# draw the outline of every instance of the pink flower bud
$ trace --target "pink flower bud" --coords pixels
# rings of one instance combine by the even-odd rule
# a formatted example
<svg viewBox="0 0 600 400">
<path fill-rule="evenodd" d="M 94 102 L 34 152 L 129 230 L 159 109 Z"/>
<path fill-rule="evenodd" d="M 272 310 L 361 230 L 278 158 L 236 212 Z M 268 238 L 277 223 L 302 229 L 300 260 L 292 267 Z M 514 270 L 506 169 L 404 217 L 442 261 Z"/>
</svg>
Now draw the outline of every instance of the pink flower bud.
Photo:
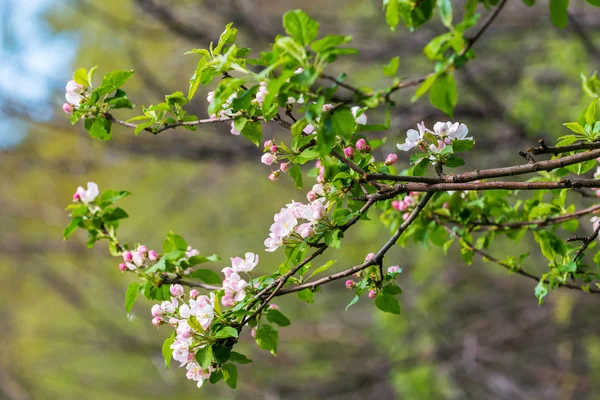
<svg viewBox="0 0 600 400">
<path fill-rule="evenodd" d="M 405 221 L 409 218 L 410 214 L 408 213 L 404 213 L 402 216 L 403 220 Z"/>
<path fill-rule="evenodd" d="M 392 266 L 388 267 L 387 272 L 391 274 L 398 273 L 400 272 L 400 267 L 396 265 L 397 266 Z"/>
<path fill-rule="evenodd" d="M 256 329 L 254 328 L 252 328 L 250 332 L 250 334 L 254 339 L 256 336 Z"/>
<path fill-rule="evenodd" d="M 351 147 L 348 147 L 344 148 L 344 155 L 348 158 L 353 158 L 354 154 L 354 149 Z"/>
<path fill-rule="evenodd" d="M 179 320 L 175 318 L 171 317 L 169 320 L 169 324 L 173 326 L 177 326 L 179 324 Z"/>
<path fill-rule="evenodd" d="M 375 259 L 375 255 L 374 253 L 370 253 L 366 256 L 365 261 L 371 261 L 374 257 Z"/>
<path fill-rule="evenodd" d="M 80 195 L 77 193 L 76 192 L 73 196 L 73 201 L 79 201 L 80 199 Z"/>
<path fill-rule="evenodd" d="M 71 114 L 74 110 L 74 108 L 71 104 L 67 103 L 64 103 L 62 107 L 63 111 L 67 114 Z"/>
<path fill-rule="evenodd" d="M 325 182 L 325 179 L 323 175 L 319 175 L 317 178 L 317 182 L 320 183 L 320 184 Z"/>
<path fill-rule="evenodd" d="M 322 165 L 321 160 L 317 160 L 315 163 L 315 167 L 318 168 L 320 168 Z"/>
<path fill-rule="evenodd" d="M 278 147 L 276 145 L 272 145 L 269 150 L 272 153 L 276 153 L 278 151 Z"/>
<path fill-rule="evenodd" d="M 164 311 L 159 304 L 154 304 L 151 309 L 151 313 L 153 317 L 159 317 L 163 315 L 164 313 Z"/>
<path fill-rule="evenodd" d="M 210 91 L 209 93 L 208 91 L 207 97 L 207 101 L 210 103 L 212 103 L 214 99 L 214 91 Z"/>
<path fill-rule="evenodd" d="M 314 229 L 312 227 L 308 226 L 300 232 L 300 236 L 303 238 L 307 238 L 311 236 L 315 233 Z"/>
<path fill-rule="evenodd" d="M 155 250 L 152 250 L 148 251 L 148 258 L 152 261 L 156 261 L 158 258 L 157 252 Z"/>
<path fill-rule="evenodd" d="M 312 203 L 314 201 L 317 199 L 317 194 L 313 191 L 309 191 L 307 194 L 307 200 Z"/>
<path fill-rule="evenodd" d="M 348 280 L 345 282 L 345 286 L 347 289 L 351 289 L 355 287 L 356 285 L 356 283 L 352 280 Z"/>
<path fill-rule="evenodd" d="M 450 145 L 451 143 L 451 139 L 447 137 L 444 139 L 444 143 L 447 145 Z"/>
<path fill-rule="evenodd" d="M 265 153 L 261 158 L 261 162 L 266 165 L 270 166 L 271 165 L 275 162 L 276 158 L 273 154 L 269 153 Z"/>
<path fill-rule="evenodd" d="M 386 165 L 392 165 L 396 164 L 397 160 L 398 160 L 398 156 L 397 155 L 392 153 L 387 156 L 385 162 Z"/>
<path fill-rule="evenodd" d="M 281 163 L 280 166 L 280 170 L 283 172 L 287 172 L 290 168 L 290 167 L 289 163 Z"/>
<path fill-rule="evenodd" d="M 278 178 L 278 173 L 276 172 L 271 172 L 273 173 L 269 174 L 268 179 L 271 181 L 276 181 Z"/>
<path fill-rule="evenodd" d="M 362 151 L 366 151 L 368 145 L 365 139 L 360 139 L 355 143 L 357 144 L 355 146 L 357 150 Z"/>
<path fill-rule="evenodd" d="M 596 190 L 595 192 L 598 197 L 600 197 L 600 190 Z"/>
<path fill-rule="evenodd" d="M 133 256 L 131 252 L 129 251 L 125 251 L 123 254 L 123 258 L 125 262 L 131 262 L 133 260 Z"/>
<path fill-rule="evenodd" d="M 170 290 L 171 295 L 175 297 L 179 297 L 183 295 L 184 293 L 184 289 L 182 285 L 178 284 L 173 284 L 175 285 L 171 285 Z"/>
<path fill-rule="evenodd" d="M 322 107 L 322 112 L 325 112 L 330 111 L 334 109 L 334 107 L 333 105 L 328 103 L 329 104 L 324 104 Z"/>
<path fill-rule="evenodd" d="M 128 269 L 126 264 L 124 263 L 120 263 L 119 265 L 119 269 L 123 272 L 127 271 L 127 269 Z"/>
<path fill-rule="evenodd" d="M 274 145 L 273 140 L 268 140 L 264 142 L 264 148 L 270 148 Z"/>
<path fill-rule="evenodd" d="M 280 310 L 280 307 L 278 305 L 274 304 L 270 304 L 268 308 L 272 310 L 274 309 L 275 310 Z"/>
<path fill-rule="evenodd" d="M 146 246 L 144 245 L 139 245 L 136 250 L 139 253 L 147 253 L 148 251 Z"/>
<path fill-rule="evenodd" d="M 369 290 L 368 296 L 370 299 L 374 299 L 377 295 L 377 294 L 376 290 L 371 290 L 370 292 Z"/>
<path fill-rule="evenodd" d="M 193 299 L 194 299 L 199 295 L 199 291 L 195 289 L 192 289 L 189 294 L 189 296 Z"/>
<path fill-rule="evenodd" d="M 401 203 L 399 200 L 394 200 L 393 202 L 392 200 L 392 204 L 391 202 L 393 208 L 399 211 L 400 211 Z"/>
<path fill-rule="evenodd" d="M 152 319 L 152 323 L 155 327 L 159 327 L 163 322 L 163 320 L 159 317 L 155 317 Z"/>
</svg>

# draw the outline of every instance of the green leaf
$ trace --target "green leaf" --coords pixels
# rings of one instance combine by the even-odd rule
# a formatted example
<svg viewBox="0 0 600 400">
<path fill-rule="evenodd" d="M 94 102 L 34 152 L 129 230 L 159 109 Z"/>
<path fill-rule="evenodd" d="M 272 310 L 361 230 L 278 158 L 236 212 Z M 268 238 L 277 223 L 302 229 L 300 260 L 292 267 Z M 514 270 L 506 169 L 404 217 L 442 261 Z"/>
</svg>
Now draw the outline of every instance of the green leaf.
<svg viewBox="0 0 600 400">
<path fill-rule="evenodd" d="M 292 164 L 292 165 L 289 171 L 290 175 L 294 181 L 295 185 L 296 188 L 301 189 L 303 188 L 302 174 L 301 170 L 298 164 Z"/>
<path fill-rule="evenodd" d="M 121 208 L 119 207 L 115 207 L 117 208 L 106 208 L 102 213 L 102 217 L 106 222 L 115 221 L 122 219 L 128 218 L 128 214 Z"/>
<path fill-rule="evenodd" d="M 139 291 L 140 284 L 137 282 L 131 282 L 128 287 L 125 297 L 125 302 L 124 306 L 127 313 L 131 313 L 130 312 L 137 299 Z"/>
<path fill-rule="evenodd" d="M 220 36 L 217 46 L 214 48 L 213 53 L 219 55 L 225 47 L 230 45 L 235 42 L 237 33 L 237 29 L 232 27 L 234 23 L 229 23 L 223 32 Z"/>
<path fill-rule="evenodd" d="M 400 21 L 399 6 L 399 0 L 388 0 L 386 10 L 386 22 L 393 32 Z"/>
<path fill-rule="evenodd" d="M 276 329 L 269 325 L 263 324 L 256 329 L 256 335 L 255 337 L 257 345 L 263 349 L 269 351 L 275 356 L 277 351 L 278 333 Z"/>
<path fill-rule="evenodd" d="M 297 293 L 297 297 L 307 302 L 308 303 L 314 303 L 314 292 L 310 289 L 305 289 L 298 292 Z"/>
<path fill-rule="evenodd" d="M 394 314 L 400 314 L 400 306 L 398 301 L 395 297 L 382 293 L 378 293 L 376 297 L 375 302 L 376 306 L 382 311 Z"/>
<path fill-rule="evenodd" d="M 340 107 L 327 116 L 326 116 L 324 124 L 325 129 L 330 131 L 334 135 L 339 135 L 347 141 L 350 141 L 355 131 L 356 127 L 355 118 L 351 110 L 347 107 Z"/>
<path fill-rule="evenodd" d="M 163 243 L 163 250 L 165 253 L 169 253 L 174 250 L 179 250 L 186 251 L 188 246 L 186 241 L 180 236 L 171 231 L 168 233 L 167 237 Z"/>
<path fill-rule="evenodd" d="M 283 25 L 287 33 L 302 45 L 306 46 L 317 37 L 319 29 L 319 23 L 314 20 L 304 12 L 300 10 L 287 11 L 283 16 Z"/>
<path fill-rule="evenodd" d="M 110 93 L 121 87 L 134 73 L 133 69 L 128 71 L 114 71 L 109 73 L 104 76 L 102 80 L 101 85 L 98 89 L 99 95 Z"/>
<path fill-rule="evenodd" d="M 558 237 L 554 234 L 548 231 L 542 230 L 534 231 L 535 240 L 540 244 L 541 250 L 543 254 L 546 258 L 552 262 L 554 261 L 558 255 L 561 259 L 566 255 L 567 249 L 565 243 Z"/>
<path fill-rule="evenodd" d="M 111 138 L 112 123 L 111 121 L 101 117 L 96 117 L 98 118 L 94 119 L 89 130 L 90 136 L 97 139 L 105 141 L 106 140 L 110 140 Z M 86 122 L 90 120 L 86 120 Z"/>
<path fill-rule="evenodd" d="M 219 275 L 215 272 L 211 270 L 207 269 L 198 269 L 193 271 L 188 275 L 193 278 L 198 279 L 206 283 L 206 284 L 217 285 L 221 283 L 221 279 Z"/>
<path fill-rule="evenodd" d="M 323 272 L 324 272 L 329 269 L 332 265 L 336 263 L 337 260 L 329 260 L 329 261 L 320 267 L 314 270 L 312 273 L 306 280 L 310 279 L 311 277 Z"/>
<path fill-rule="evenodd" d="M 348 304 L 345 309 L 347 312 L 348 308 L 349 308 L 358 302 L 359 298 L 360 298 L 359 295 L 355 295 L 355 296 Z"/>
<path fill-rule="evenodd" d="M 75 82 L 85 87 L 89 87 L 90 85 L 88 78 L 88 73 L 86 69 L 84 68 L 79 68 L 74 72 L 73 79 Z"/>
<path fill-rule="evenodd" d="M 383 290 L 383 294 L 394 296 L 395 295 L 401 294 L 402 292 L 401 288 L 399 287 L 395 284 L 391 283 L 383 287 L 382 292 Z"/>
<path fill-rule="evenodd" d="M 243 136 L 258 147 L 261 141 L 262 137 L 262 128 L 260 122 L 256 121 L 248 121 L 244 126 L 241 132 L 242 136 Z"/>
<path fill-rule="evenodd" d="M 423 158 L 418 164 L 414 166 L 412 172 L 413 176 L 423 176 L 425 173 L 430 164 L 430 160 L 427 158 Z"/>
<path fill-rule="evenodd" d="M 554 25 L 559 28 L 562 29 L 566 27 L 568 23 L 568 14 L 567 9 L 568 11 L 569 0 L 550 0 L 550 4 L 549 2 L 551 20 Z"/>
<path fill-rule="evenodd" d="M 169 369 L 172 357 L 172 351 L 170 347 L 174 342 L 176 340 L 172 337 L 168 337 L 163 343 L 162 348 L 162 354 L 165 362 L 165 366 L 168 370 Z"/>
<path fill-rule="evenodd" d="M 207 262 L 215 262 L 221 260 L 221 258 L 215 254 L 208 256 L 196 255 L 198 256 L 193 256 L 188 259 L 188 263 L 192 266 Z"/>
<path fill-rule="evenodd" d="M 223 374 L 221 370 L 218 370 L 211 373 L 209 380 L 211 384 L 214 384 L 218 382 L 223 378 Z"/>
<path fill-rule="evenodd" d="M 87 74 L 87 80 L 91 88 L 92 85 L 93 87 L 93 78 L 96 71 L 98 67 L 98 65 L 96 65 L 89 70 Z"/>
<path fill-rule="evenodd" d="M 413 103 L 417 100 L 429 90 L 436 81 L 438 77 L 438 74 L 434 74 L 430 76 L 419 86 L 419 87 L 416 91 L 414 96 L 411 98 L 411 102 Z"/>
<path fill-rule="evenodd" d="M 332 248 L 340 248 L 341 244 L 341 239 L 343 236 L 343 232 L 339 229 L 333 229 L 335 230 L 330 230 L 325 234 L 325 238 L 324 240 L 327 245 Z"/>
<path fill-rule="evenodd" d="M 600 98 L 595 98 L 587 109 L 585 115 L 586 124 L 591 125 L 595 123 L 597 119 L 596 113 L 598 100 Z"/>
<path fill-rule="evenodd" d="M 458 152 L 469 151 L 473 148 L 475 144 L 475 140 L 453 140 L 452 145 L 454 152 Z"/>
<path fill-rule="evenodd" d="M 208 369 L 212 362 L 213 358 L 212 346 L 206 345 L 206 346 L 197 350 L 196 357 L 195 355 L 196 360 L 202 369 L 204 370 Z"/>
<path fill-rule="evenodd" d="M 248 364 L 253 362 L 253 361 L 249 359 L 244 355 L 240 353 L 232 351 L 230 354 L 229 361 L 238 363 L 239 364 Z"/>
<path fill-rule="evenodd" d="M 593 6 L 600 7 L 600 0 L 586 0 L 586 2 Z"/>
<path fill-rule="evenodd" d="M 231 364 L 228 364 L 222 365 L 221 370 L 223 374 L 223 378 L 225 382 L 230 388 L 235 389 L 236 389 L 237 385 L 238 373 L 237 367 L 233 364 L 229 363 Z"/>
<path fill-rule="evenodd" d="M 213 356 L 216 362 L 220 364 L 223 364 L 229 360 L 231 353 L 231 349 L 225 346 L 212 346 L 212 348 Z"/>
<path fill-rule="evenodd" d="M 444 25 L 449 28 L 452 26 L 453 13 L 452 9 L 452 5 L 450 0 L 437 0 L 437 4 L 440 14 L 441 19 Z"/>
<path fill-rule="evenodd" d="M 388 64 L 383 67 L 383 71 L 384 75 L 391 77 L 397 76 L 396 75 L 397 71 L 399 67 L 400 61 L 399 56 L 396 56 L 389 61 Z"/>
<path fill-rule="evenodd" d="M 275 309 L 271 309 L 266 313 L 267 315 L 267 319 L 268 321 L 277 325 L 281 327 L 285 327 L 290 325 L 291 323 L 289 319 L 283 314 L 279 311 Z"/>
<path fill-rule="evenodd" d="M 538 300 L 538 304 L 541 305 L 543 302 L 544 297 L 548 294 L 548 291 L 547 286 L 544 282 L 544 277 L 542 277 L 535 289 L 535 295 Z"/>
<path fill-rule="evenodd" d="M 79 225 L 79 224 L 82 220 L 82 218 L 78 217 L 76 217 L 71 219 L 71 220 L 63 232 L 63 236 L 64 240 L 66 240 L 75 232 Z"/>
<path fill-rule="evenodd" d="M 352 40 L 352 36 L 336 35 L 328 35 L 323 38 L 316 41 L 311 44 L 311 49 L 317 53 L 321 53 L 332 49 L 340 45 L 348 43 Z"/>
<path fill-rule="evenodd" d="M 225 326 L 216 331 L 215 334 L 215 338 L 222 339 L 228 338 L 231 337 L 237 338 L 238 336 L 238 331 L 234 328 L 229 326 Z"/>
<path fill-rule="evenodd" d="M 440 75 L 431 88 L 429 94 L 429 99 L 432 105 L 444 112 L 452 117 L 454 108 L 457 103 L 457 89 L 455 81 L 452 75 L 445 73 Z"/>
</svg>

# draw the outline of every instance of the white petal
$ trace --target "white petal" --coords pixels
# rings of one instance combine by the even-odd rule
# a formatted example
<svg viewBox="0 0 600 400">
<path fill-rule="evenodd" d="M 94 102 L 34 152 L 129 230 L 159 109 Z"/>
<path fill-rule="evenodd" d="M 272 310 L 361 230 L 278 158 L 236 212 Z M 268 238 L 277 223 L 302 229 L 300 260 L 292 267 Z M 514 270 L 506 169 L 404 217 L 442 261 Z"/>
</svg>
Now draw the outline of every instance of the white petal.
<svg viewBox="0 0 600 400">
<path fill-rule="evenodd" d="M 445 123 L 441 122 L 437 122 L 434 126 L 434 132 L 439 135 L 446 135 L 448 131 L 448 125 Z"/>
<path fill-rule="evenodd" d="M 460 124 L 454 134 L 454 138 L 455 137 L 458 139 L 464 139 L 468 133 L 468 129 L 466 125 L 464 124 Z"/>
<path fill-rule="evenodd" d="M 97 197 L 99 193 L 99 189 L 97 184 L 93 182 L 88 182 L 88 189 L 86 193 L 88 198 L 88 201 L 92 201 Z"/>
<path fill-rule="evenodd" d="M 397 144 L 397 148 L 402 151 L 408 151 L 417 145 L 411 142 L 407 142 L 403 144 Z"/>
<path fill-rule="evenodd" d="M 413 129 L 409 129 L 407 132 L 407 142 L 412 142 L 417 143 L 421 138 L 419 132 Z"/>
</svg>

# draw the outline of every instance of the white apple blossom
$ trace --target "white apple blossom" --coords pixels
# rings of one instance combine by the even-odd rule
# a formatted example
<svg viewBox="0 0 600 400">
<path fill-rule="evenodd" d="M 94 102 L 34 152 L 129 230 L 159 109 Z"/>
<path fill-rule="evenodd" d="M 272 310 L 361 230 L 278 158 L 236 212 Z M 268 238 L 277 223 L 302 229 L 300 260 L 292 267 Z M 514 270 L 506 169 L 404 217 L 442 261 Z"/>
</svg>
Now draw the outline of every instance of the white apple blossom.
<svg viewBox="0 0 600 400">
<path fill-rule="evenodd" d="M 425 132 L 428 131 L 423 122 L 417 124 L 418 130 L 410 129 L 407 132 L 407 137 L 404 144 L 397 144 L 397 148 L 402 151 L 408 151 L 413 148 L 418 146 L 421 141 L 423 140 Z"/>
<path fill-rule="evenodd" d="M 259 260 L 259 256 L 248 251 L 245 255 L 245 260 L 240 257 L 235 257 L 231 258 L 231 262 L 233 271 L 237 273 L 242 272 L 249 272 L 253 270 L 257 265 Z"/>
<path fill-rule="evenodd" d="M 77 198 L 84 203 L 89 203 L 94 201 L 99 194 L 99 190 L 97 184 L 93 182 L 88 182 L 87 187 L 87 191 L 81 186 L 77 188 L 74 198 Z"/>
</svg>

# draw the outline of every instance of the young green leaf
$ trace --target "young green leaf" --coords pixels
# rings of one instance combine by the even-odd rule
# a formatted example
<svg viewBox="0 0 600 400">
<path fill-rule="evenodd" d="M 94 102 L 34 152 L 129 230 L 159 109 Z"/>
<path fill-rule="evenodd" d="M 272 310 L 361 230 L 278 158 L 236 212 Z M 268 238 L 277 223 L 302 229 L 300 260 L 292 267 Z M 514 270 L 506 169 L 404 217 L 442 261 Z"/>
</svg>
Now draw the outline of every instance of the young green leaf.
<svg viewBox="0 0 600 400">
<path fill-rule="evenodd" d="M 263 324 L 256 329 L 256 342 L 259 347 L 270 352 L 275 356 L 277 351 L 278 333 L 276 329 L 269 325 Z"/>
<path fill-rule="evenodd" d="M 169 337 L 163 342 L 162 349 L 162 354 L 164 359 L 165 365 L 166 368 L 169 369 L 172 357 L 172 351 L 170 347 L 173 344 L 175 340 L 173 337 Z"/>
<path fill-rule="evenodd" d="M 313 19 L 300 9 L 286 12 L 283 16 L 283 25 L 287 33 L 291 36 L 298 42 L 304 46 L 308 45 L 311 42 L 317 37 L 319 29 L 319 23 Z"/>
<path fill-rule="evenodd" d="M 137 299 L 139 291 L 140 284 L 137 282 L 131 282 L 128 287 L 127 292 L 126 290 L 125 302 L 124 306 L 127 313 L 131 313 L 130 312 Z"/>
<path fill-rule="evenodd" d="M 222 365 L 221 370 L 223 374 L 223 378 L 225 382 L 230 388 L 235 389 L 236 389 L 237 385 L 238 373 L 237 367 L 233 364 L 229 363 L 231 364 L 228 364 Z"/>
</svg>

